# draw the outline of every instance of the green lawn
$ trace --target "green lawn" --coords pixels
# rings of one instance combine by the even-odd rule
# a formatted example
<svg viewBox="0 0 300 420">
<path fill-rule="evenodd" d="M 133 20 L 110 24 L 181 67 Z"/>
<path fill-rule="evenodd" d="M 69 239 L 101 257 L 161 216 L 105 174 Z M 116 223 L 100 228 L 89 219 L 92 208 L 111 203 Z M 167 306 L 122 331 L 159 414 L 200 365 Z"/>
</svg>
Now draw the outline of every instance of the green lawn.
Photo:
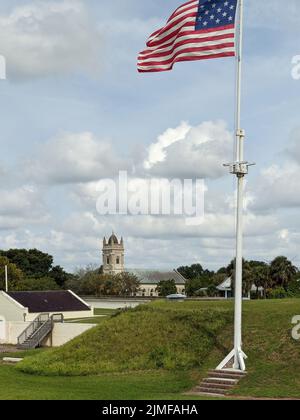
<svg viewBox="0 0 300 420">
<path fill-rule="evenodd" d="M 14 366 L 8 366 L 0 363 L 0 400 L 94 400 L 124 400 L 155 399 L 162 400 L 195 399 L 194 397 L 184 396 L 183 392 L 190 389 L 194 385 L 195 380 L 189 372 L 143 372 L 124 374 L 108 374 L 99 376 L 81 377 L 45 377 L 29 375 L 17 371 Z"/>
<path fill-rule="evenodd" d="M 159 301 L 107 319 L 94 329 L 60 349 L 30 353 L 23 364 L 17 367 L 0 365 L 0 399 L 128 399 L 178 399 L 189 398 L 183 394 L 190 389 L 204 377 L 209 369 L 214 368 L 231 349 L 232 345 L 233 325 L 232 321 L 233 309 L 233 302 L 190 302 L 180 303 Z M 247 363 L 248 375 L 234 391 L 232 398 L 241 397 L 300 398 L 300 341 L 294 341 L 291 336 L 291 321 L 293 316 L 300 315 L 300 299 L 244 302 L 244 349 L 249 357 Z M 22 371 L 34 373 L 29 375 Z M 74 376 L 80 374 L 89 376 Z"/>
<path fill-rule="evenodd" d="M 94 311 L 94 315 L 96 316 L 89 318 L 81 318 L 66 320 L 65 322 L 89 324 L 99 324 L 103 322 L 107 317 L 111 317 L 113 315 L 117 312 L 117 310 L 104 308 L 103 309 L 99 308 L 95 308 Z"/>
<path fill-rule="evenodd" d="M 65 320 L 65 323 L 86 324 L 94 324 L 96 325 L 101 323 L 107 318 L 106 314 L 105 316 L 95 316 L 91 318 L 81 318 L 71 319 Z"/>
<path fill-rule="evenodd" d="M 114 309 L 102 308 L 95 308 L 94 310 L 94 314 L 97 315 L 103 315 L 110 316 L 116 313 L 118 311 Z"/>
</svg>

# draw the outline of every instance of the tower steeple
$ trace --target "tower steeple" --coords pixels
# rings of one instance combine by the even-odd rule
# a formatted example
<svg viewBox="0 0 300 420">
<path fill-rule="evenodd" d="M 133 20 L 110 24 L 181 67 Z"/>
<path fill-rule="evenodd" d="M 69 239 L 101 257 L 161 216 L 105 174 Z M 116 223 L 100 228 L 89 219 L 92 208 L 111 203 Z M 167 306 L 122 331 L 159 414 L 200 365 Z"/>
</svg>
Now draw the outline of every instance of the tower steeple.
<svg viewBox="0 0 300 420">
<path fill-rule="evenodd" d="M 108 240 L 108 241 L 104 237 L 103 246 L 103 274 L 119 274 L 125 271 L 124 264 L 125 249 L 124 248 L 124 241 L 122 237 L 120 242 L 113 231 L 112 234 Z"/>
</svg>

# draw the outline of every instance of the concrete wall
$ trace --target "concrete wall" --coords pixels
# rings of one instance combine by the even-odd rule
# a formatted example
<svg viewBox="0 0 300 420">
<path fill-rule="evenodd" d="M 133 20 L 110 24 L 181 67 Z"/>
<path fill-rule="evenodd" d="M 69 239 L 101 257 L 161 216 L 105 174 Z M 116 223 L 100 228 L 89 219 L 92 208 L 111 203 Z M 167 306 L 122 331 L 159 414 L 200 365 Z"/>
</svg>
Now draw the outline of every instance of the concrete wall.
<svg viewBox="0 0 300 420">
<path fill-rule="evenodd" d="M 46 347 L 57 347 L 62 345 L 92 328 L 96 325 L 92 324 L 86 324 L 64 323 L 56 323 L 54 327 L 52 334 L 43 344 Z M 5 344 L 16 345 L 17 343 L 18 336 L 29 326 L 30 322 L 6 322 L 6 337 L 4 340 L 0 340 L 0 344 Z"/>
<path fill-rule="evenodd" d="M 43 344 L 43 346 L 48 347 L 58 347 L 68 342 L 87 331 L 96 326 L 93 324 L 87 324 L 65 323 L 61 324 L 57 322 L 54 327 L 52 334 L 52 336 L 47 339 Z"/>
<path fill-rule="evenodd" d="M 27 314 L 28 310 L 20 305 L 3 292 L 0 292 L 0 315 L 4 317 L 7 321 L 24 321 L 24 315 Z"/>
<path fill-rule="evenodd" d="M 6 321 L 0 314 L 0 343 L 6 339 Z"/>
<path fill-rule="evenodd" d="M 92 318 L 94 315 L 94 310 L 92 309 L 88 311 L 63 312 L 62 313 L 64 315 L 64 319 L 75 319 L 88 318 Z M 36 317 L 40 315 L 40 313 L 28 313 L 26 316 L 26 321 L 28 321 L 32 322 Z M 61 312 L 53 312 L 55 313 L 50 313 L 50 315 L 60 314 Z"/>
<path fill-rule="evenodd" d="M 30 323 L 28 322 L 17 321 L 14 321 L 10 322 L 6 322 L 6 338 L 0 341 L 1 344 L 7 344 L 16 345 L 18 336 L 28 327 Z"/>
</svg>

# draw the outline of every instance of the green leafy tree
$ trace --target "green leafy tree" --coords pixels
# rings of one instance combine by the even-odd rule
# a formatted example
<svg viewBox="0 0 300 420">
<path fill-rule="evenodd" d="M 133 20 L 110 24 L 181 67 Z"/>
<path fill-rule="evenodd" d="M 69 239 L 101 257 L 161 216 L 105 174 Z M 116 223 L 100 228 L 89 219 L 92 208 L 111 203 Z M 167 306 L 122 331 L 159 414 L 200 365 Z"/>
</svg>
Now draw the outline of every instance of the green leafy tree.
<svg viewBox="0 0 300 420">
<path fill-rule="evenodd" d="M 117 284 L 117 286 L 118 294 L 122 296 L 131 296 L 137 293 L 140 287 L 140 282 L 137 276 L 131 273 L 125 272 L 116 276 L 115 280 Z"/>
<path fill-rule="evenodd" d="M 273 285 L 273 287 L 283 287 L 287 292 L 289 284 L 295 277 L 299 270 L 284 256 L 280 256 L 276 258 L 271 262 L 270 273 Z"/>
<path fill-rule="evenodd" d="M 7 251 L 1 251 L 0 254 L 1 255 L 8 258 L 10 262 L 14 264 L 28 277 L 34 277 L 39 278 L 44 277 L 48 275 L 52 267 L 53 261 L 53 257 L 36 249 L 27 250 L 25 249 L 11 249 Z"/>
<path fill-rule="evenodd" d="M 188 297 L 196 296 L 201 288 L 205 287 L 204 285 L 203 287 L 203 282 L 201 278 L 198 278 L 194 279 L 188 279 L 185 284 L 185 292 Z"/>
<path fill-rule="evenodd" d="M 210 285 L 207 289 L 207 291 L 206 292 L 208 297 L 214 297 L 218 296 L 219 292 L 215 285 Z"/>
<path fill-rule="evenodd" d="M 219 272 L 215 273 L 210 284 L 215 285 L 213 286 L 218 286 L 224 282 L 228 277 L 229 276 L 225 273 L 227 272 L 221 272 L 217 271 Z"/>
<path fill-rule="evenodd" d="M 283 299 L 287 298 L 292 297 L 292 294 L 283 287 L 276 287 L 272 289 L 270 289 L 267 291 L 267 295 L 268 299 Z"/>
<path fill-rule="evenodd" d="M 211 274 L 207 275 L 208 274 L 203 274 L 201 277 L 193 279 L 188 279 L 185 284 L 185 291 L 188 297 L 189 296 L 198 296 L 199 294 L 200 289 L 206 288 L 212 286 L 214 287 L 219 285 L 223 280 L 224 276 L 222 276 L 222 280 L 216 279 L 215 275 L 211 276 Z"/>
<path fill-rule="evenodd" d="M 262 264 L 258 264 L 253 268 L 254 272 L 254 283 L 257 289 L 257 298 L 259 294 L 258 288 L 259 289 L 260 287 L 263 288 L 263 296 L 266 300 L 267 296 L 267 290 L 271 288 L 272 286 L 271 272 L 270 267 L 269 265 L 265 263 L 260 263 Z"/>
<path fill-rule="evenodd" d="M 7 257 L 0 256 L 0 290 L 5 290 L 5 266 L 7 266 L 8 276 L 8 284 L 9 290 L 15 290 L 16 287 L 23 281 L 24 277 L 24 275 L 20 269 L 14 264 L 9 261 Z"/>
<path fill-rule="evenodd" d="M 139 280 L 135 275 L 126 272 L 116 275 L 100 274 L 99 269 L 93 266 L 88 266 L 85 268 L 77 270 L 76 276 L 66 282 L 66 287 L 76 292 L 84 295 L 103 296 L 130 296 L 134 294 L 139 290 L 140 284 Z"/>
<path fill-rule="evenodd" d="M 296 297 L 300 297 L 300 276 L 299 272 L 289 284 L 288 289 L 288 290 L 292 296 Z"/>
<path fill-rule="evenodd" d="M 177 269 L 178 272 L 187 279 L 194 279 L 199 278 L 203 275 L 204 271 L 202 266 L 200 265 L 202 264 L 194 264 L 190 266 L 182 266 Z"/>
<path fill-rule="evenodd" d="M 61 288 L 64 288 L 68 281 L 73 278 L 73 275 L 66 272 L 64 270 L 61 266 L 54 266 L 49 273 L 49 277 L 53 279 L 56 284 Z"/>
<path fill-rule="evenodd" d="M 176 287 L 175 280 L 174 279 L 170 280 L 164 280 L 159 282 L 156 289 L 157 292 L 160 297 L 165 297 L 169 295 L 177 293 L 177 289 Z"/>
<path fill-rule="evenodd" d="M 242 267 L 243 273 L 242 272 L 243 278 L 243 293 L 245 296 L 249 294 L 251 290 L 253 284 L 255 284 L 255 272 L 251 264 L 247 261 L 243 259 L 243 269 Z M 226 269 L 226 272 L 229 277 L 231 277 L 232 281 L 232 289 L 234 292 L 235 286 L 235 260 L 232 260 L 231 262 Z"/>
<path fill-rule="evenodd" d="M 13 290 L 16 291 L 48 291 L 59 290 L 60 288 L 55 281 L 51 278 L 28 278 L 24 279 L 15 286 Z"/>
<path fill-rule="evenodd" d="M 84 277 L 82 278 L 80 282 L 81 282 L 79 290 L 79 292 L 85 295 L 90 295 L 99 296 L 103 294 L 104 286 L 104 281 L 103 277 L 96 272 L 92 271 L 87 273 L 86 273 Z"/>
</svg>

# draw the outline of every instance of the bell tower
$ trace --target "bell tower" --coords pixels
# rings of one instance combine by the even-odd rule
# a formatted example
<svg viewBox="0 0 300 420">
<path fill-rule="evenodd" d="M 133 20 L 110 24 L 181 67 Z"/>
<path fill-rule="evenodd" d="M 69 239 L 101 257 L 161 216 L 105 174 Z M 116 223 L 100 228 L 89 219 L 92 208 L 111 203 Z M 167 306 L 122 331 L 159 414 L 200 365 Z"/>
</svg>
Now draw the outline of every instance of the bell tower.
<svg viewBox="0 0 300 420">
<path fill-rule="evenodd" d="M 125 255 L 124 242 L 122 237 L 120 242 L 113 232 L 108 241 L 104 236 L 103 243 L 103 274 L 119 274 L 125 271 L 125 265 L 124 258 L 125 260 Z"/>
</svg>

